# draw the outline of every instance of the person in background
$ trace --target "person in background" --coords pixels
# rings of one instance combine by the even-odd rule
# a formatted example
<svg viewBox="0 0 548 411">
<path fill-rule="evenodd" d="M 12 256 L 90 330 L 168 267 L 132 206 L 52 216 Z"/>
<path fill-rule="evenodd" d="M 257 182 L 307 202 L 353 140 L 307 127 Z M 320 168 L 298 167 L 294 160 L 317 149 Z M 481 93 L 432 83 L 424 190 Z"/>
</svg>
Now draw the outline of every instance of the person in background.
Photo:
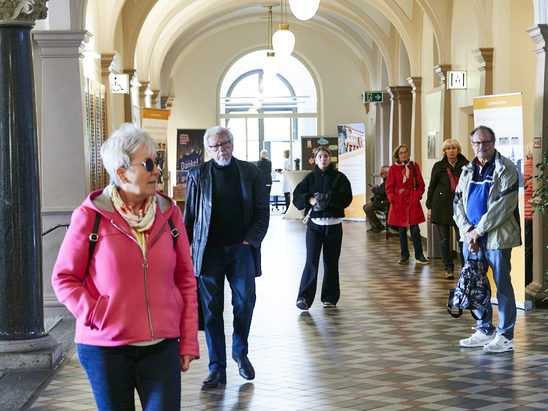
<svg viewBox="0 0 548 411">
<path fill-rule="evenodd" d="M 268 150 L 263 149 L 260 154 L 261 159 L 257 162 L 257 166 L 263 174 L 265 180 L 268 193 L 270 195 L 272 183 L 272 164 L 270 160 L 268 160 Z"/>
<path fill-rule="evenodd" d="M 265 182 L 261 172 L 255 165 L 232 157 L 234 139 L 232 133 L 224 127 L 217 126 L 207 130 L 204 135 L 204 146 L 212 159 L 190 170 L 187 181 L 184 221 L 188 237 L 192 245 L 192 258 L 200 289 L 201 305 L 203 309 L 206 340 L 209 351 L 209 374 L 202 384 L 203 389 L 215 388 L 226 384 L 226 349 L 223 314 L 224 306 L 224 286 L 226 277 L 232 290 L 233 319 L 232 356 L 238 366 L 240 375 L 247 380 L 255 379 L 255 371 L 248 357 L 248 338 L 256 299 L 255 277 L 261 275 L 260 258 L 260 246 L 269 226 L 269 200 Z"/>
<path fill-rule="evenodd" d="M 410 230 L 415 254 L 415 260 L 421 264 L 429 264 L 429 260 L 424 256 L 422 246 L 422 241 L 418 224 L 425 221 L 424 215 L 420 201 L 425 190 L 425 185 L 418 164 L 409 160 L 410 154 L 407 145 L 400 145 L 393 151 L 393 156 L 395 163 L 389 169 L 386 185 L 386 192 L 390 205 L 390 209 L 388 219 L 388 223 L 398 227 L 400 241 L 401 257 L 397 264 L 407 264 L 409 261 L 409 253 L 407 235 L 407 226 L 410 226 Z"/>
<path fill-rule="evenodd" d="M 497 289 L 496 294 L 498 305 L 498 324 L 496 330 L 492 323 L 493 308 L 490 300 L 485 309 L 474 311 L 477 318 L 476 332 L 468 338 L 459 340 L 460 347 L 483 347 L 484 351 L 497 353 L 515 350 L 513 341 L 516 316 L 516 308 L 515 297 L 510 275 L 511 269 L 511 248 L 521 245 L 521 238 L 518 203 L 518 173 L 513 162 L 499 153 L 495 148 L 495 134 L 489 127 L 479 126 L 470 133 L 471 142 L 476 155 L 475 159 L 463 167 L 455 195 L 454 206 L 454 218 L 458 226 L 462 240 L 466 242 L 463 250 L 465 261 L 471 253 L 476 255 L 491 267 L 494 281 Z"/>
<path fill-rule="evenodd" d="M 390 166 L 384 165 L 380 169 L 379 174 L 383 181 L 380 185 L 375 184 L 371 186 L 371 189 L 373 196 L 370 203 L 366 204 L 363 208 L 370 226 L 367 232 L 379 232 L 384 230 L 385 228 L 379 220 L 375 212 L 378 211 L 387 212 L 389 204 L 386 194 L 385 185 L 389 167 Z"/>
<path fill-rule="evenodd" d="M 288 177 L 284 175 L 283 177 L 282 188 L 284 194 L 285 200 L 285 204 L 286 208 L 284 214 L 289 209 L 290 203 L 290 194 L 291 189 L 290 184 Z M 283 174 L 284 171 L 291 171 L 291 165 L 289 157 L 291 152 L 288 150 L 283 150 L 284 162 L 284 166 L 283 170 L 276 169 L 277 172 Z"/>
<path fill-rule="evenodd" d="M 313 302 L 316 291 L 318 270 L 320 254 L 323 247 L 324 273 L 321 296 L 324 308 L 334 308 L 340 298 L 339 275 L 338 264 L 341 250 L 342 236 L 342 221 L 344 217 L 344 209 L 349 206 L 352 201 L 352 194 L 350 182 L 344 174 L 336 170 L 331 161 L 330 151 L 324 146 L 318 146 L 315 151 L 315 161 L 316 165 L 313 172 L 307 175 L 296 187 L 293 194 L 293 203 L 300 210 L 305 209 L 305 214 L 309 215 L 306 233 L 306 262 L 302 276 L 296 304 L 299 309 L 308 310 Z"/>
<path fill-rule="evenodd" d="M 59 301 L 66 305 L 76 318 L 75 340 L 80 361 L 89 379 L 98 409 L 102 410 L 123 409 L 134 409 L 134 391 L 137 390 L 143 409 L 158 410 L 179 410 L 181 397 L 181 371 L 188 370 L 191 361 L 199 357 L 196 285 L 187 239 L 180 210 L 168 197 L 156 191 L 156 182 L 160 172 L 156 164 L 157 142 L 145 132 L 130 124 L 124 124 L 102 144 L 101 157 L 105 168 L 110 176 L 111 184 L 103 190 L 93 192 L 74 212 L 53 270 L 52 285 Z M 90 235 L 94 231 L 97 235 L 96 246 L 90 256 Z"/>
<path fill-rule="evenodd" d="M 532 206 L 530 202 L 533 196 L 533 161 L 531 144 L 525 149 L 524 176 L 524 228 L 525 260 L 525 286 L 531 283 L 533 279 L 532 271 L 533 255 L 533 235 L 532 233 L 533 227 Z"/>
<path fill-rule="evenodd" d="M 453 226 L 459 246 L 460 255 L 462 255 L 462 244 L 457 226 L 453 219 L 453 203 L 455 190 L 458 183 L 462 168 L 468 161 L 461 153 L 461 147 L 457 140 L 451 139 L 446 139 L 442 145 L 442 150 L 443 158 L 439 161 L 435 163 L 432 169 L 430 182 L 427 193 L 426 205 L 428 218 L 437 226 L 440 252 L 442 256 L 442 261 L 444 265 L 447 279 L 454 279 L 454 265 L 450 241 L 450 230 Z"/>
</svg>

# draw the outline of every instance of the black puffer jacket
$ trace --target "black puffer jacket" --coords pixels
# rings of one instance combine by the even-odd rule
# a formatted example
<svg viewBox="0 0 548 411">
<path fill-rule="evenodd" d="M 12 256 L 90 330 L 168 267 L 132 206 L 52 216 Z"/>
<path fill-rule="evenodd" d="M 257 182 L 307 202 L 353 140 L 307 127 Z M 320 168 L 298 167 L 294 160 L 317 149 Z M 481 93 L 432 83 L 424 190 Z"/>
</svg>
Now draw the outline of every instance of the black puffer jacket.
<svg viewBox="0 0 548 411">
<path fill-rule="evenodd" d="M 293 204 L 300 210 L 305 209 L 305 215 L 311 207 L 309 199 L 314 197 L 314 193 L 322 193 L 327 194 L 327 206 L 325 210 L 321 211 L 311 211 L 310 218 L 339 217 L 344 217 L 344 209 L 349 206 L 352 201 L 352 192 L 350 182 L 344 174 L 336 170 L 331 163 L 323 173 L 316 165 L 313 172 L 309 174 L 298 184 L 293 193 Z"/>
<path fill-rule="evenodd" d="M 427 195 L 426 207 L 431 210 L 431 221 L 437 224 L 454 225 L 453 216 L 453 205 L 454 193 L 451 192 L 451 188 L 449 176 L 447 172 L 447 167 L 455 177 L 459 177 L 462 171 L 462 167 L 468 163 L 466 157 L 459 153 L 455 167 L 452 167 L 445 155 L 442 160 L 435 163 L 432 170 L 430 182 Z"/>
</svg>

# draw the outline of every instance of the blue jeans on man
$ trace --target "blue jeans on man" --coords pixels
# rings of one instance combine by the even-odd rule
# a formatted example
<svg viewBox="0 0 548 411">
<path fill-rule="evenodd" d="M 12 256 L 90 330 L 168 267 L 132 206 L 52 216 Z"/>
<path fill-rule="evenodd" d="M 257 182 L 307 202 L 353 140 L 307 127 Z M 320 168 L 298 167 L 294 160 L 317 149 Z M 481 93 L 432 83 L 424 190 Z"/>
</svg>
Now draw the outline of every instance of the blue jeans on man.
<svg viewBox="0 0 548 411">
<path fill-rule="evenodd" d="M 223 313 L 224 305 L 224 289 L 225 275 L 232 291 L 233 321 L 232 357 L 240 357 L 248 354 L 248 338 L 256 299 L 255 286 L 255 265 L 250 245 L 236 244 L 228 246 L 206 247 L 204 255 L 202 269 L 199 278 L 201 303 L 203 309 L 206 341 L 209 349 L 209 372 L 226 370 L 226 348 Z"/>
<path fill-rule="evenodd" d="M 516 308 L 515 297 L 510 275 L 511 269 L 511 248 L 508 249 L 492 249 L 480 250 L 476 258 L 483 259 L 491 267 L 493 274 L 493 278 L 497 288 L 496 294 L 498 305 L 498 324 L 496 331 L 509 340 L 513 339 L 516 316 Z M 491 334 L 496 330 L 492 323 L 492 317 L 493 311 L 491 302 L 490 301 L 484 310 L 475 310 L 476 316 L 480 319 L 485 311 L 485 317 L 477 322 L 477 329 L 487 335 Z M 466 244 L 463 248 L 464 258 L 466 262 L 470 253 Z"/>
</svg>

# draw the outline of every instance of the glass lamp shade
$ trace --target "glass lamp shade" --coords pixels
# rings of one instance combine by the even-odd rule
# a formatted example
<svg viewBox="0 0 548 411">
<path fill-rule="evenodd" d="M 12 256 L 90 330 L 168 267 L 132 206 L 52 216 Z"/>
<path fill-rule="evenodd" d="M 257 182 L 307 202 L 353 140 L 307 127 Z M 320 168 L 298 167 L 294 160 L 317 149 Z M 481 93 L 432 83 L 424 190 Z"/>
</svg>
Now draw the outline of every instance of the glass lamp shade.
<svg viewBox="0 0 548 411">
<path fill-rule="evenodd" d="M 273 46 L 276 56 L 281 58 L 288 57 L 293 51 L 295 43 L 295 38 L 293 34 L 289 29 L 289 24 L 279 24 L 279 29 L 273 34 L 272 39 Z"/>
<path fill-rule="evenodd" d="M 270 51 L 268 51 L 265 59 L 263 63 L 263 67 L 262 68 L 265 76 L 274 76 L 277 74 L 279 65 L 274 52 Z"/>
<path fill-rule="evenodd" d="M 290 7 L 293 14 L 297 19 L 305 21 L 313 17 L 318 9 L 320 0 L 289 0 Z"/>
</svg>

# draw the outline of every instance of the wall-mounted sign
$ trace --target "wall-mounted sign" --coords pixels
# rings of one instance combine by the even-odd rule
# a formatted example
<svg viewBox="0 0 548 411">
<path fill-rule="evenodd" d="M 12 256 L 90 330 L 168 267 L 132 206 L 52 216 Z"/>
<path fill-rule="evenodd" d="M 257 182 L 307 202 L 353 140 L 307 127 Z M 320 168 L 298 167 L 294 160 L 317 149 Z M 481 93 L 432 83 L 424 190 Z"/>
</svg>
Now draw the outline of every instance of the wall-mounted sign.
<svg viewBox="0 0 548 411">
<path fill-rule="evenodd" d="M 467 89 L 467 71 L 448 71 L 447 74 L 448 78 L 447 85 L 447 89 Z"/>
<path fill-rule="evenodd" d="M 383 101 L 383 93 L 381 92 L 372 92 L 364 91 L 363 96 L 363 103 L 373 102 L 375 103 L 379 103 Z"/>
<path fill-rule="evenodd" d="M 129 94 L 129 74 L 112 74 L 109 76 L 110 86 L 111 92 L 115 94 Z"/>
</svg>

